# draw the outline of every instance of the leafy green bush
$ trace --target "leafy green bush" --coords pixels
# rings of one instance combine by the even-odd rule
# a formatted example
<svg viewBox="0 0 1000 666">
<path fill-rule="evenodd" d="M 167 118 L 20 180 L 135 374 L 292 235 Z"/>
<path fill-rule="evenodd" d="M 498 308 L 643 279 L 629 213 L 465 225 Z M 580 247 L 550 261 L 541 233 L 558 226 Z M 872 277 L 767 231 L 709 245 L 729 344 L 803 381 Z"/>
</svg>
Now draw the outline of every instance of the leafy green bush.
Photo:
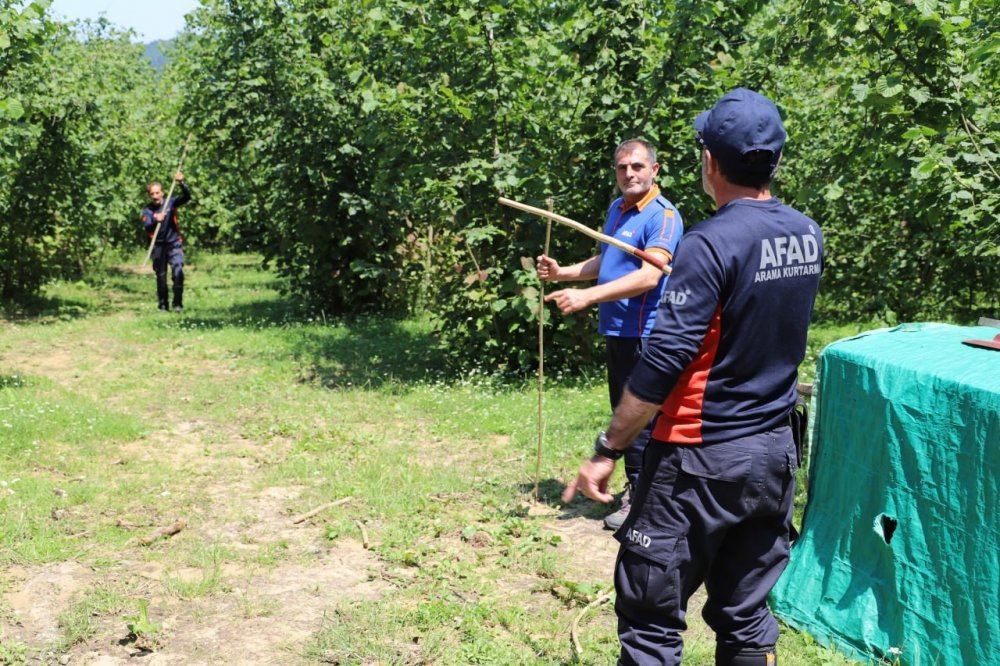
<svg viewBox="0 0 1000 666">
<path fill-rule="evenodd" d="M 844 318 L 878 317 L 890 322 L 937 318 L 971 320 L 1000 308 L 997 286 L 1000 282 L 997 155 L 1000 38 L 996 36 L 996 1 L 888 3 L 815 0 L 772 3 L 749 30 L 758 35 L 739 52 L 737 67 L 768 83 L 787 113 L 791 140 L 782 177 L 795 204 L 820 222 L 827 236 L 827 269 L 823 279 L 822 315 Z"/>
<path fill-rule="evenodd" d="M 0 298 L 23 299 L 36 294 L 42 284 L 56 277 L 73 278 L 81 276 L 109 249 L 134 245 L 141 227 L 137 222 L 142 182 L 136 176 L 148 165 L 157 133 L 147 129 L 154 115 L 147 89 L 153 70 L 139 58 L 141 48 L 130 43 L 127 35 L 112 29 L 103 21 L 71 27 L 50 22 L 42 13 L 48 3 L 35 1 L 19 12 L 3 11 L 0 35 L 6 36 L 0 75 L 3 104 L 0 108 L 0 264 Z"/>
<path fill-rule="evenodd" d="M 197 203 L 185 212 L 184 231 L 194 245 L 257 250 L 287 278 L 288 290 L 327 314 L 429 312 L 443 353 L 461 368 L 524 373 L 537 363 L 537 285 L 530 262 L 544 247 L 545 223 L 498 206 L 498 194 L 540 206 L 551 199 L 557 211 L 596 228 L 616 193 L 608 156 L 622 138 L 643 136 L 660 148 L 660 186 L 690 225 L 711 214 L 711 202 L 701 191 L 691 120 L 727 90 L 741 84 L 771 95 L 783 110 L 790 137 L 776 195 L 815 218 L 826 232 L 828 256 L 817 316 L 832 320 L 973 319 L 1000 309 L 997 140 L 1000 43 L 995 28 L 996 0 L 918 0 L 908 3 L 808 0 L 675 1 L 653 5 L 639 0 L 587 0 L 583 3 L 375 0 L 352 4 L 335 0 L 207 0 L 190 15 L 190 29 L 177 40 L 155 98 L 148 95 L 152 70 L 123 36 L 99 22 L 74 33 L 44 18 L 45 1 L 2 12 L 0 211 L 0 295 L 31 293 L 54 275 L 80 275 L 104 249 L 142 241 L 134 219 L 141 202 L 141 184 L 155 173 L 168 178 L 184 135 L 194 132 L 189 171 Z M 552 316 L 548 328 L 554 364 L 569 371 L 592 363 L 600 353 L 591 312 L 571 317 Z M 551 253 L 564 262 L 581 260 L 596 251 L 590 240 L 560 228 L 553 235 Z"/>
</svg>

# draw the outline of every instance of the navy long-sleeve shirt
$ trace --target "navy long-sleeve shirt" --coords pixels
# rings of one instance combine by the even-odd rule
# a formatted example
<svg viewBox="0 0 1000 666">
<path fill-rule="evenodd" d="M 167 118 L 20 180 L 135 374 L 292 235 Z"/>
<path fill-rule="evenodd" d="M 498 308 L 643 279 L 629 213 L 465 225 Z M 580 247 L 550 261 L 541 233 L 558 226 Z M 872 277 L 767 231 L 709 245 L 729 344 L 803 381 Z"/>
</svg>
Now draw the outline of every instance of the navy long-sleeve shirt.
<svg viewBox="0 0 1000 666">
<path fill-rule="evenodd" d="M 646 350 L 630 376 L 629 389 L 645 402 L 662 403 L 652 436 L 656 440 L 690 445 L 717 443 L 773 429 L 784 422 L 794 404 L 798 367 L 805 355 L 806 336 L 823 265 L 823 237 L 816 222 L 773 198 L 766 200 L 737 199 L 720 208 L 714 216 L 688 230 L 677 251 L 672 271 Z"/>
<path fill-rule="evenodd" d="M 164 208 L 162 204 L 158 205 L 150 203 L 142 210 L 142 220 L 144 228 L 151 239 L 157 223 L 153 215 L 164 209 L 167 214 L 160 226 L 155 243 L 157 245 L 180 245 L 183 239 L 179 231 L 177 215 L 177 208 L 189 202 L 191 198 L 190 190 L 183 181 L 176 182 L 181 190 L 180 196 L 170 198 L 168 205 Z"/>
</svg>

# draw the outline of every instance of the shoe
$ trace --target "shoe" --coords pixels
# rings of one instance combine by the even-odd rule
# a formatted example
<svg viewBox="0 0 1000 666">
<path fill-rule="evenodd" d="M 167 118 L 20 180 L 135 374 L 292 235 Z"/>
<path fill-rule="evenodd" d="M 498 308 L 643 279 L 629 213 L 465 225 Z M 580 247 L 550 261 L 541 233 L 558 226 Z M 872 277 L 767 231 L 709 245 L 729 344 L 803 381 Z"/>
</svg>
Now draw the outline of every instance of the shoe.
<svg viewBox="0 0 1000 666">
<path fill-rule="evenodd" d="M 630 500 L 630 485 L 626 484 L 624 491 L 621 497 L 621 505 L 619 509 L 604 518 L 604 524 L 607 529 L 618 530 L 624 522 L 629 512 L 631 503 Z"/>
<path fill-rule="evenodd" d="M 175 305 L 174 307 L 173 305 L 173 310 L 175 313 L 179 313 L 183 311 L 183 307 L 179 305 Z"/>
</svg>

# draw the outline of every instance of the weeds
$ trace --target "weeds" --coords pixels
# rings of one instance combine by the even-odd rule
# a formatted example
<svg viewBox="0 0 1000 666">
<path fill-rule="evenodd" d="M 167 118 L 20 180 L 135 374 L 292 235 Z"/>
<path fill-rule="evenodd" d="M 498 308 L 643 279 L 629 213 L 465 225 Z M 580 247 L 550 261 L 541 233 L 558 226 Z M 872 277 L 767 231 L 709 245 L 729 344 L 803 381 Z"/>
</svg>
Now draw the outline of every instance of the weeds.
<svg viewBox="0 0 1000 666">
<path fill-rule="evenodd" d="M 128 637 L 138 648 L 150 651 L 154 651 L 159 645 L 158 635 L 161 629 L 161 625 L 150 620 L 148 613 L 149 602 L 145 599 L 137 599 L 138 611 L 134 614 L 124 616 L 128 633 Z"/>
<path fill-rule="evenodd" d="M 28 646 L 17 641 L 3 640 L 0 644 L 0 665 L 7 666 L 20 666 L 28 663 Z"/>
</svg>

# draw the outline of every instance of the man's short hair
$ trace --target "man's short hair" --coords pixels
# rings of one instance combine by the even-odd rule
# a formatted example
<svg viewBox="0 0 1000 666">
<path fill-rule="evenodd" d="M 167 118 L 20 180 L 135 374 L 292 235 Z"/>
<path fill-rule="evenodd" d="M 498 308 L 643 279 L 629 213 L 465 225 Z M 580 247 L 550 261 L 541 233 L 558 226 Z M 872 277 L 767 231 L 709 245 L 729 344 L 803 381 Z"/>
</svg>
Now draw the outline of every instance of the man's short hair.
<svg viewBox="0 0 1000 666">
<path fill-rule="evenodd" d="M 787 136 L 778 109 L 770 99 L 745 88 L 737 88 L 724 95 L 710 110 L 700 113 L 693 123 L 699 142 L 711 152 L 726 180 L 734 184 L 761 189 L 771 182 L 776 172 Z"/>
<path fill-rule="evenodd" d="M 613 154 L 613 163 L 617 161 L 618 155 L 628 148 L 637 145 L 644 147 L 650 160 L 650 164 L 657 164 L 657 159 L 656 150 L 650 142 L 641 138 L 631 138 L 621 142 L 617 147 Z"/>
<path fill-rule="evenodd" d="M 153 181 L 146 184 L 146 192 L 148 193 L 150 189 L 154 186 L 158 186 L 162 189 L 162 184 L 158 181 Z"/>
<path fill-rule="evenodd" d="M 778 163 L 772 164 L 773 152 L 765 150 L 754 150 L 739 158 L 737 164 L 726 164 L 721 161 L 717 160 L 721 174 L 726 180 L 735 185 L 749 187 L 759 190 L 770 184 L 774 177 L 778 167 Z M 779 160 L 781 156 L 779 152 L 778 156 Z"/>
</svg>

